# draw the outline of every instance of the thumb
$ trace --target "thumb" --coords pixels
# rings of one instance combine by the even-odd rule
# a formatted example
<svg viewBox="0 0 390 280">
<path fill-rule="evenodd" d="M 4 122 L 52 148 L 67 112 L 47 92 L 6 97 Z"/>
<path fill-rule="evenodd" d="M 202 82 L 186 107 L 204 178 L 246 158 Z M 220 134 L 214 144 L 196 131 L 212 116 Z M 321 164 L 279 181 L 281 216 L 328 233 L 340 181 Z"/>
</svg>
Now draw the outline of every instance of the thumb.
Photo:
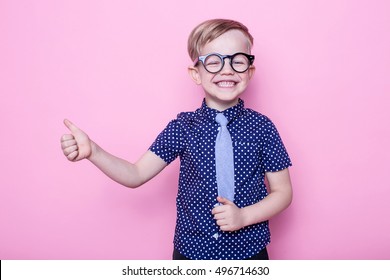
<svg viewBox="0 0 390 280">
<path fill-rule="evenodd" d="M 233 205 L 235 204 L 231 201 L 225 198 L 218 196 L 217 199 L 218 202 L 224 205 Z"/>
<path fill-rule="evenodd" d="M 67 128 L 73 133 L 77 132 L 78 130 L 79 132 L 79 128 L 72 123 L 72 122 L 67 119 L 64 119 L 64 123 Z"/>
</svg>

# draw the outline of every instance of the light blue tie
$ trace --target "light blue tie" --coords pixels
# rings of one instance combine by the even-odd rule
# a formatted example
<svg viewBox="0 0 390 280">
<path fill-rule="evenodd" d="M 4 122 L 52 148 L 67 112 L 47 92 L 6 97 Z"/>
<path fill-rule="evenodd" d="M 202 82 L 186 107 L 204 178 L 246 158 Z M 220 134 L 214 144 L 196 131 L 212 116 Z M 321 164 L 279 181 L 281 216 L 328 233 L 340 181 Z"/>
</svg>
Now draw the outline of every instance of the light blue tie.
<svg viewBox="0 0 390 280">
<path fill-rule="evenodd" d="M 227 127 L 228 120 L 226 118 L 222 113 L 218 113 L 216 117 L 216 122 L 220 124 L 220 128 L 216 140 L 215 149 L 216 171 L 216 175 L 218 190 L 218 195 L 232 201 L 234 200 L 234 164 L 233 149 L 231 137 Z"/>
</svg>

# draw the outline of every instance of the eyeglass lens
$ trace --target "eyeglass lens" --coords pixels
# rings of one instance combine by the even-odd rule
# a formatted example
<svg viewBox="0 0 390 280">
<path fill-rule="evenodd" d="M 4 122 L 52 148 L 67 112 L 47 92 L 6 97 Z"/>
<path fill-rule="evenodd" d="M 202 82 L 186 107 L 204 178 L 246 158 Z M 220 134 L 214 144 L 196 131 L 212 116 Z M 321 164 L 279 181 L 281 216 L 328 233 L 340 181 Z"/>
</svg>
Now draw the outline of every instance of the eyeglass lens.
<svg viewBox="0 0 390 280">
<path fill-rule="evenodd" d="M 214 54 L 207 57 L 204 62 L 204 66 L 206 70 L 212 73 L 215 73 L 221 71 L 224 65 L 224 63 L 223 58 L 217 55 Z M 248 69 L 250 65 L 250 61 L 249 60 L 245 55 L 241 54 L 237 54 L 230 58 L 230 64 L 233 69 L 237 72 L 244 72 Z"/>
</svg>

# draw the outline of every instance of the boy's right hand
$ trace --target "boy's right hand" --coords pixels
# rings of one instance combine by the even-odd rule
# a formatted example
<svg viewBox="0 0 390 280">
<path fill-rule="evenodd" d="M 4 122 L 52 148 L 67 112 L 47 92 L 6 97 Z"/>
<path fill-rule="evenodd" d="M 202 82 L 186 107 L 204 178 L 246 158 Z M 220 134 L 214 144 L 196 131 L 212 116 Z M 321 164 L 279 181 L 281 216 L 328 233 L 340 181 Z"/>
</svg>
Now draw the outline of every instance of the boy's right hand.
<svg viewBox="0 0 390 280">
<path fill-rule="evenodd" d="M 64 154 L 68 160 L 73 162 L 81 160 L 87 158 L 91 155 L 92 151 L 92 143 L 87 134 L 83 131 L 77 127 L 71 122 L 65 118 L 64 122 L 65 126 L 70 130 L 71 134 L 64 134 L 61 138 L 61 146 Z"/>
</svg>

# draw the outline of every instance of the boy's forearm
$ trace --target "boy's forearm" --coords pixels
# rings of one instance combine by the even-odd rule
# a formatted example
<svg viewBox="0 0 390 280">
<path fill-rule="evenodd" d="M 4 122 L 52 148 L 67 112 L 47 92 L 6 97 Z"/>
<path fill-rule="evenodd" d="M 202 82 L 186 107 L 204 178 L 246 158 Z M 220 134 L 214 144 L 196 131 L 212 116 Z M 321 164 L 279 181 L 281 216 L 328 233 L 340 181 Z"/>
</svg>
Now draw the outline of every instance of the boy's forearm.
<svg viewBox="0 0 390 280">
<path fill-rule="evenodd" d="M 110 178 L 115 181 L 127 187 L 134 188 L 141 186 L 142 182 L 139 176 L 136 165 L 129 162 L 123 159 L 117 157 L 107 152 L 91 140 L 92 151 L 91 156 L 87 159 L 91 162 Z"/>
<path fill-rule="evenodd" d="M 259 202 L 255 204 L 242 208 L 243 213 L 243 217 L 245 226 L 247 226 L 258 223 L 268 220 L 274 216 L 281 212 L 285 209 L 291 204 L 292 198 L 292 191 L 287 190 L 283 192 L 272 192 L 265 198 Z"/>
<path fill-rule="evenodd" d="M 91 140 L 92 151 L 91 156 L 87 158 L 104 173 L 113 180 L 129 188 L 135 188 L 140 186 L 155 176 L 166 167 L 167 163 L 158 156 L 149 150 L 134 164 L 110 154 L 104 150 Z"/>
</svg>

